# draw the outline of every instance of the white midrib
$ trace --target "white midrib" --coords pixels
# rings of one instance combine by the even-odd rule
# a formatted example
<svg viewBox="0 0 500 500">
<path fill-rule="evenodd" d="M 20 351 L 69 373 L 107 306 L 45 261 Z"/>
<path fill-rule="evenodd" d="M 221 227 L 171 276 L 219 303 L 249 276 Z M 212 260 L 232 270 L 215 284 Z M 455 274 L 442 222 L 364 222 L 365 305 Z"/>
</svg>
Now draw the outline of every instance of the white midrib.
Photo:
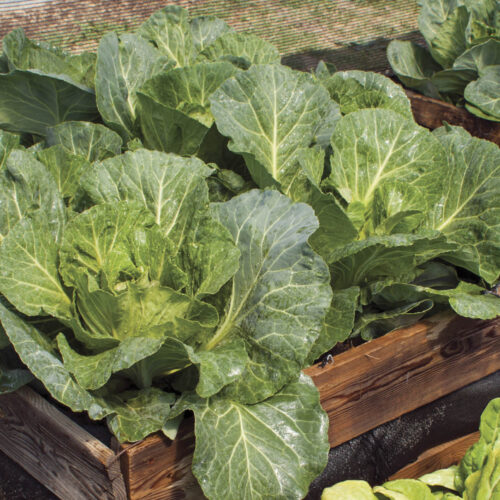
<svg viewBox="0 0 500 500">
<path fill-rule="evenodd" d="M 233 284 L 229 308 L 225 320 L 214 336 L 206 345 L 206 349 L 210 350 L 217 346 L 219 342 L 223 340 L 231 329 L 234 323 L 234 318 L 238 318 L 240 314 L 250 295 L 253 291 L 258 278 L 261 274 L 263 268 L 266 261 L 267 254 L 262 260 L 258 270 L 255 274 L 253 282 L 247 289 L 246 293 L 239 302 L 237 310 L 233 313 L 234 306 L 236 301 L 235 296 L 235 286 L 233 281 Z"/>
<path fill-rule="evenodd" d="M 168 235 L 176 223 L 180 213 L 181 208 L 183 205 L 185 201 L 188 191 L 190 192 L 192 188 L 192 183 L 190 183 L 184 191 L 183 195 L 178 205 L 178 206 L 171 223 L 165 228 L 165 234 Z M 194 179 L 199 180 L 199 177 Z"/>
<path fill-rule="evenodd" d="M 162 48 L 163 48 L 168 55 L 173 59 L 176 65 L 177 66 L 181 66 L 180 62 L 177 57 L 172 51 L 169 44 L 170 40 L 167 32 L 167 43 L 161 43 Z M 184 36 L 182 34 L 183 38 L 184 40 Z"/>
<path fill-rule="evenodd" d="M 386 167 L 394 151 L 394 148 L 398 140 L 402 130 L 401 127 L 398 132 L 391 145 L 391 146 L 377 172 L 374 179 L 366 193 L 363 202 L 366 204 L 370 199 L 370 198 L 377 186 L 384 173 Z"/>
<path fill-rule="evenodd" d="M 121 74 L 122 74 L 125 85 L 127 91 L 127 95 L 126 102 L 129 109 L 130 114 L 133 120 L 135 119 L 135 110 L 134 105 L 132 101 L 132 89 L 129 88 L 129 83 L 127 79 L 128 74 L 125 70 L 123 63 L 120 57 L 118 57 L 118 61 L 120 66 Z"/>
<path fill-rule="evenodd" d="M 284 449 L 287 449 L 293 452 L 297 459 L 297 463 L 299 463 L 301 458 L 293 448 L 294 447 L 289 446 L 285 440 L 271 427 L 255 413 L 253 413 L 242 407 L 242 411 L 244 411 L 260 424 L 263 427 L 268 429 L 281 443 Z M 261 454 L 262 458 L 268 462 L 271 472 L 272 470 L 276 479 L 276 483 L 280 485 L 280 482 L 277 471 L 274 469 L 274 465 L 266 454 L 261 450 L 254 446 L 254 448 Z M 284 414 L 277 406 L 270 405 L 270 403 L 262 402 L 263 405 L 268 407 L 272 410 L 277 411 L 287 419 L 289 420 L 289 415 Z M 244 433 L 243 422 L 240 410 L 236 407 L 240 420 L 241 424 L 241 428 L 242 434 Z M 245 449 L 246 447 L 246 441 L 247 440 L 243 439 L 245 443 Z"/>
<path fill-rule="evenodd" d="M 240 427 L 240 438 L 243 444 L 244 450 L 245 450 L 245 454 L 247 474 L 247 478 L 249 479 L 250 483 L 250 489 L 253 490 L 251 482 L 252 475 L 249 467 L 250 465 L 250 460 L 248 448 L 245 436 L 245 431 L 244 429 L 242 416 L 239 410 L 235 407 L 238 416 Z"/>
<path fill-rule="evenodd" d="M 17 189 L 16 184 L 13 184 L 13 194 L 12 199 L 16 208 L 16 210 L 18 214 L 20 221 L 23 217 L 23 214 L 19 205 L 17 195 Z"/>
<path fill-rule="evenodd" d="M 25 254 L 32 262 L 34 266 L 40 270 L 54 286 L 57 291 L 60 292 L 62 298 L 67 304 L 71 304 L 71 301 L 66 294 L 62 288 L 60 284 L 48 271 L 38 260 L 35 256 L 31 255 L 25 248 L 18 244 L 17 245 Z"/>
<path fill-rule="evenodd" d="M 99 267 L 102 267 L 103 261 L 102 255 L 101 255 L 99 247 L 98 240 L 97 236 L 95 232 L 95 226 L 93 221 L 91 222 L 92 232 L 92 239 L 93 247 L 95 251 L 96 259 L 97 262 Z"/>
<path fill-rule="evenodd" d="M 162 199 L 163 194 L 165 173 L 163 173 L 161 178 L 159 182 L 159 187 L 157 203 L 156 212 L 156 222 L 159 226 L 160 225 L 162 212 L 162 206 L 163 197 Z M 178 216 L 178 212 L 177 211 L 176 217 Z"/>
<path fill-rule="evenodd" d="M 225 319 L 223 323 L 212 338 L 206 345 L 206 350 L 211 350 L 214 348 L 224 339 L 231 329 L 234 323 L 234 318 L 237 318 L 240 313 L 243 306 L 245 304 L 248 297 L 253 290 L 253 285 L 249 287 L 244 297 L 240 302 L 237 311 L 233 313 L 234 306 L 236 301 L 235 296 L 235 286 L 233 282 L 230 302 L 230 306 Z"/>
</svg>

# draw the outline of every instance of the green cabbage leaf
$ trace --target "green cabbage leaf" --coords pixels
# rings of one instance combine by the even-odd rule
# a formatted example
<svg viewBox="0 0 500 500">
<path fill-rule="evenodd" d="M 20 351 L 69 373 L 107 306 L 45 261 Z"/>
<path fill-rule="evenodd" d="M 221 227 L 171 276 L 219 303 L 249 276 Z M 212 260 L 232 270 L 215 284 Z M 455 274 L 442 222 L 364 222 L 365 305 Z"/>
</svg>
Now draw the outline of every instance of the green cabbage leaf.
<svg viewBox="0 0 500 500">
<path fill-rule="evenodd" d="M 500 63 L 500 25 L 498 21 L 498 2 L 494 0 L 422 0 L 419 18 L 419 27 L 428 47 L 423 47 L 413 42 L 396 40 L 391 41 L 387 50 L 387 57 L 393 70 L 404 85 L 428 96 L 466 106 L 471 113 L 491 121 L 499 121 L 500 117 L 497 99 L 500 91 L 497 67 Z"/>
</svg>

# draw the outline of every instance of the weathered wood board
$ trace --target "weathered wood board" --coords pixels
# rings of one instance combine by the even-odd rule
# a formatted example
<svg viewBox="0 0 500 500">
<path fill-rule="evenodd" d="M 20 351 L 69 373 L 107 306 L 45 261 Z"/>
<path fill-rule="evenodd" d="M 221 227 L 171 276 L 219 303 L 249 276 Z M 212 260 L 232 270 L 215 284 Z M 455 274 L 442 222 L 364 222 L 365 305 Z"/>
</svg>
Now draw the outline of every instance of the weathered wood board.
<svg viewBox="0 0 500 500">
<path fill-rule="evenodd" d="M 492 141 L 500 146 L 500 123 L 486 120 L 478 117 L 470 113 L 464 108 L 459 108 L 449 103 L 428 97 L 422 95 L 410 90 L 406 90 L 406 94 L 410 98 L 413 114 L 415 119 L 419 124 L 432 130 L 441 126 L 446 122 L 452 125 L 461 126 L 474 136 Z"/>
<path fill-rule="evenodd" d="M 363 344 L 338 356 L 333 364 L 323 369 L 317 365 L 305 370 L 313 379 L 320 392 L 322 405 L 330 417 L 329 437 L 331 446 L 336 446 L 370 430 L 484 377 L 500 369 L 500 318 L 489 321 L 473 320 L 447 314 L 431 318 L 404 329 L 397 330 L 374 341 Z"/>
<path fill-rule="evenodd" d="M 452 314 L 443 314 L 397 331 L 336 356 L 333 363 L 323 367 L 316 365 L 305 370 L 319 388 L 322 404 L 330 419 L 330 444 L 336 446 L 387 422 L 482 378 L 500 369 L 500 318 L 488 321 L 465 319 Z M 193 421 L 188 419 L 182 425 L 177 439 L 173 442 L 160 435 L 153 435 L 138 443 L 113 446 L 115 453 L 91 436 L 27 387 L 12 394 L 0 396 L 0 448 L 63 500 L 84 498 L 125 499 L 124 480 L 130 500 L 177 500 L 203 497 L 191 473 L 190 466 L 194 449 Z"/>
<path fill-rule="evenodd" d="M 119 461 L 113 451 L 68 418 L 30 388 L 24 387 L 13 393 L 0 396 L 0 449 L 12 459 L 25 468 L 28 472 L 57 496 L 65 500 L 87 500 L 91 499 L 108 500 L 125 500 L 127 496 Z"/>
<path fill-rule="evenodd" d="M 148 500 L 201 499 L 205 498 L 198 484 L 191 471 L 191 465 L 195 442 L 194 438 L 193 419 L 188 419 L 182 424 L 176 439 L 172 441 L 159 434 L 152 435 L 137 445 L 120 445 L 115 442 L 114 447 L 117 451 L 122 453 L 121 464 L 130 500 Z"/>
</svg>

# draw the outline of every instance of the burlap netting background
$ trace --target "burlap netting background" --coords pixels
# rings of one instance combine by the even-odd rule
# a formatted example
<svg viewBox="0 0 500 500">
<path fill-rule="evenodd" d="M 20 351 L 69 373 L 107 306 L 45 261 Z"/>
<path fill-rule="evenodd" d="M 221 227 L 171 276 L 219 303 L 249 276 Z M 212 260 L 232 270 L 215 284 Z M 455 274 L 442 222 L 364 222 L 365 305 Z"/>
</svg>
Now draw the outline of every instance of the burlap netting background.
<svg viewBox="0 0 500 500">
<path fill-rule="evenodd" d="M 392 38 L 420 40 L 417 26 L 418 8 L 417 0 L 169 0 L 4 0 L 0 0 L 0 37 L 17 27 L 23 27 L 29 37 L 48 41 L 76 52 L 95 49 L 99 38 L 108 31 L 121 32 L 132 29 L 148 17 L 152 12 L 169 4 L 174 4 L 188 8 L 192 15 L 212 15 L 222 18 L 237 30 L 254 33 L 276 45 L 284 58 L 284 63 L 299 69 L 310 69 L 321 59 L 334 63 L 340 69 L 359 69 L 383 71 L 389 67 L 384 53 L 388 43 Z"/>
</svg>

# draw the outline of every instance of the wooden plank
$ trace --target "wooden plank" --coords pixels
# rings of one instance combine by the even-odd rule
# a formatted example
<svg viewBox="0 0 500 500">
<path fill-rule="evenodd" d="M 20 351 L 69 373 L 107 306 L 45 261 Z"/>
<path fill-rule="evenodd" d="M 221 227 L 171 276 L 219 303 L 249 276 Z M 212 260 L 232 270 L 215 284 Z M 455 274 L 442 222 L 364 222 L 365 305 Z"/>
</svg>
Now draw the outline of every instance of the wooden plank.
<svg viewBox="0 0 500 500">
<path fill-rule="evenodd" d="M 313 379 L 319 390 L 323 407 L 330 417 L 329 441 L 332 447 L 341 444 L 374 428 L 482 378 L 500 369 L 500 318 L 488 321 L 474 320 L 447 314 L 433 317 L 407 328 L 395 331 L 373 341 L 361 345 L 336 357 L 333 364 L 322 368 L 318 365 L 305 370 Z"/>
<path fill-rule="evenodd" d="M 64 500 L 87 500 L 91 499 L 108 500 L 123 500 L 127 499 L 125 486 L 119 464 L 113 451 L 65 416 L 43 398 L 28 387 L 23 387 L 14 393 L 2 395 L 0 399 L 0 449 L 29 472 L 34 477 L 60 498 Z"/>
<path fill-rule="evenodd" d="M 417 460 L 401 469 L 391 476 L 389 480 L 398 479 L 416 479 L 425 474 L 441 469 L 447 468 L 453 465 L 458 464 L 470 446 L 477 442 L 480 436 L 479 432 L 472 433 L 442 444 L 427 450 L 418 457 Z"/>
<path fill-rule="evenodd" d="M 150 436 L 138 444 L 131 444 L 119 445 L 115 440 L 114 445 L 115 449 L 121 453 L 121 464 L 130 500 L 178 500 L 191 498 L 196 499 L 204 499 L 203 493 L 191 471 L 192 455 L 194 451 L 194 440 L 193 419 L 187 419 L 181 425 L 177 438 L 173 442 L 160 434 Z"/>
<path fill-rule="evenodd" d="M 459 108 L 449 103 L 428 97 L 406 89 L 406 93 L 410 99 L 413 113 L 415 119 L 419 124 L 432 130 L 441 126 L 446 122 L 452 125 L 456 125 L 461 126 L 474 136 L 486 139 L 500 145 L 500 123 L 486 120 L 475 116 L 463 108 Z"/>
<path fill-rule="evenodd" d="M 473 320 L 447 314 L 431 318 L 408 328 L 399 330 L 334 357 L 334 363 L 321 368 L 318 364 L 304 371 L 313 378 L 319 389 L 322 403 L 330 418 L 330 445 L 336 446 L 380 425 L 439 398 L 500 369 L 500 318 L 489 321 Z M 180 438 L 173 442 L 153 435 L 139 445 L 124 452 L 122 464 L 131 499 L 178 500 L 204 497 L 183 491 L 186 485 L 191 488 L 193 479 L 189 467 L 193 447 L 192 422 L 188 421 L 180 432 Z"/>
</svg>

